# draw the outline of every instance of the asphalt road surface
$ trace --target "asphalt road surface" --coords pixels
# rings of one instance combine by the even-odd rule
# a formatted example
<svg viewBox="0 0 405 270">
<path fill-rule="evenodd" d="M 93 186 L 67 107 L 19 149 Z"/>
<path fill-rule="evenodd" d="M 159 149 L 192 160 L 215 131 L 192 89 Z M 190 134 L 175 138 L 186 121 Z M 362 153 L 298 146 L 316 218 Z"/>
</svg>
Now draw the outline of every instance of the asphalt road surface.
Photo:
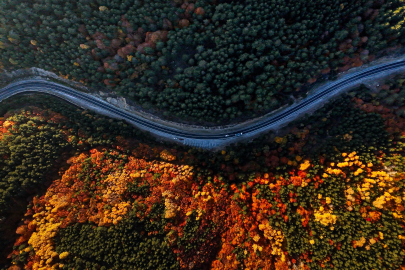
<svg viewBox="0 0 405 270">
<path fill-rule="evenodd" d="M 336 94 L 372 78 L 389 75 L 405 68 L 405 60 L 403 59 L 394 62 L 382 64 L 361 70 L 347 75 L 335 81 L 331 81 L 323 86 L 310 96 L 274 115 L 246 127 L 235 129 L 231 132 L 226 132 L 226 130 L 214 130 L 207 134 L 207 129 L 199 131 L 189 131 L 176 129 L 172 127 L 166 127 L 163 125 L 141 117 L 117 107 L 99 98 L 44 79 L 34 79 L 19 81 L 0 89 L 0 102 L 5 99 L 19 93 L 28 92 L 42 92 L 57 96 L 79 106 L 105 115 L 124 120 L 142 129 L 161 137 L 188 145 L 196 146 L 206 148 L 213 148 L 243 139 L 251 137 L 270 129 L 274 129 L 277 125 L 300 115 L 309 108 L 315 105 L 321 101 L 325 101 L 332 94 Z"/>
</svg>

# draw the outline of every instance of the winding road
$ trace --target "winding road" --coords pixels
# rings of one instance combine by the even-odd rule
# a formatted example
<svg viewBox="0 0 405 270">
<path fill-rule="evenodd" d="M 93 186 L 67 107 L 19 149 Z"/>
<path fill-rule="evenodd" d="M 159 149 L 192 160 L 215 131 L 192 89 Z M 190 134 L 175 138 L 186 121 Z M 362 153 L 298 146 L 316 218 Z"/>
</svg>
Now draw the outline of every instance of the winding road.
<svg viewBox="0 0 405 270">
<path fill-rule="evenodd" d="M 205 148 L 215 148 L 244 139 L 256 136 L 260 133 L 276 128 L 281 123 L 289 122 L 309 109 L 337 94 L 360 84 L 370 79 L 388 76 L 394 73 L 405 71 L 405 58 L 367 68 L 348 74 L 338 80 L 330 82 L 316 89 L 315 93 L 309 96 L 295 104 L 274 115 L 267 117 L 247 127 L 244 127 L 227 132 L 227 129 L 210 130 L 209 134 L 207 134 L 207 129 L 194 131 L 176 129 L 172 127 L 167 127 L 159 123 L 154 122 L 115 106 L 95 96 L 72 89 L 72 88 L 42 79 L 32 79 L 15 82 L 1 89 L 0 90 L 0 102 L 14 95 L 25 92 L 39 92 L 51 94 L 83 108 L 93 110 L 99 113 L 115 118 L 122 119 L 142 129 L 150 132 L 159 137 L 163 137 L 172 141 L 176 141 L 187 145 Z"/>
</svg>

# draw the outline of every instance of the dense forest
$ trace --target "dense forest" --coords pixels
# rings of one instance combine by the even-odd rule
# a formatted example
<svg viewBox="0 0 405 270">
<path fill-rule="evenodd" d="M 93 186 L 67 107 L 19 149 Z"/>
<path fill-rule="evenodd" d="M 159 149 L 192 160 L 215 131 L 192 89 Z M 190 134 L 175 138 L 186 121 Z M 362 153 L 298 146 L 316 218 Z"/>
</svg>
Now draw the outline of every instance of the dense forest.
<svg viewBox="0 0 405 270">
<path fill-rule="evenodd" d="M 278 270 L 297 269 L 376 269 L 397 270 L 405 268 L 405 157 L 403 153 L 405 142 L 405 79 L 398 77 L 384 83 L 374 92 L 362 86 L 328 103 L 315 113 L 291 123 L 276 135 L 270 132 L 248 144 L 240 143 L 216 152 L 153 141 L 151 137 L 123 122 L 78 109 L 52 97 L 37 95 L 16 96 L 1 103 L 0 155 L 0 263 L 7 269 L 246 269 Z"/>
<path fill-rule="evenodd" d="M 322 76 L 330 76 L 371 61 L 384 50 L 396 48 L 405 42 L 405 30 L 403 26 L 405 11 L 403 0 L 360 0 L 356 1 L 334 0 L 293 1 L 277 0 L 251 0 L 241 1 L 219 0 L 155 0 L 151 1 L 135 0 L 26 0 L 2 0 L 0 4 L 0 68 L 10 71 L 23 68 L 36 67 L 55 72 L 60 76 L 82 82 L 92 89 L 113 91 L 130 99 L 144 108 L 167 118 L 195 123 L 216 124 L 245 119 L 276 109 L 292 101 L 294 97 L 304 96 L 309 86 Z"/>
</svg>

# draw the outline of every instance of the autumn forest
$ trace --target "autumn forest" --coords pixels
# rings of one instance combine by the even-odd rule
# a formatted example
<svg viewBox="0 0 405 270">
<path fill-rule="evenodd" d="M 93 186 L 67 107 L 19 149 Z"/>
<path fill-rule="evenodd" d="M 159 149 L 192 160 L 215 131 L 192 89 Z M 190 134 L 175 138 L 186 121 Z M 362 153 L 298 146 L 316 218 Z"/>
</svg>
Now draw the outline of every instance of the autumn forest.
<svg viewBox="0 0 405 270">
<path fill-rule="evenodd" d="M 206 150 L 165 141 L 126 122 L 81 109 L 56 97 L 37 93 L 18 94 L 0 102 L 0 270 L 135 270 L 405 270 L 405 75 L 396 74 L 349 90 L 329 100 L 320 108 L 298 118 L 282 128 L 266 132 L 248 142 L 241 140 L 218 150 Z M 332 81 L 345 72 L 403 56 L 405 40 L 405 0 L 399 0 L 248 0 L 242 1 L 220 0 L 0 0 L 0 85 L 7 84 L 2 78 L 20 79 L 8 75 L 34 68 L 61 80 L 80 83 L 90 93 L 125 98 L 125 104 L 165 121 L 209 127 L 239 123 L 290 105 L 305 97 L 325 81 Z"/>
<path fill-rule="evenodd" d="M 374 91 L 362 86 L 330 102 L 316 112 L 290 124 L 276 135 L 272 132 L 265 134 L 248 145 L 240 143 L 216 152 L 158 142 L 126 123 L 78 109 L 55 98 L 36 94 L 16 96 L 3 102 L 1 107 L 0 164 L 0 263 L 7 269 L 267 269 L 404 269 L 405 244 L 405 162 L 403 151 L 405 140 L 404 97 L 405 79 L 397 77 L 387 81 Z"/>
</svg>

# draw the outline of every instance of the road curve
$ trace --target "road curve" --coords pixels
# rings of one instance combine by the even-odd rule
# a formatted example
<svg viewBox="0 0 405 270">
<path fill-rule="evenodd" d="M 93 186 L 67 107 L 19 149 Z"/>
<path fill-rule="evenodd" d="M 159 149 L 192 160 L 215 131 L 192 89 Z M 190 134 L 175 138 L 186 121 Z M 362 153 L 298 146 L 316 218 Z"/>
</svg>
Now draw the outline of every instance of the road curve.
<svg viewBox="0 0 405 270">
<path fill-rule="evenodd" d="M 207 135 L 207 129 L 193 132 L 179 130 L 171 127 L 167 127 L 159 123 L 152 122 L 132 113 L 119 108 L 99 98 L 44 79 L 32 79 L 20 81 L 10 84 L 0 90 L 0 102 L 16 94 L 26 92 L 39 92 L 51 94 L 86 109 L 89 109 L 108 116 L 124 120 L 142 129 L 150 132 L 158 136 L 187 145 L 208 148 L 216 148 L 243 139 L 249 138 L 255 136 L 260 133 L 273 129 L 281 123 L 284 123 L 292 120 L 309 108 L 329 98 L 338 93 L 353 87 L 373 78 L 384 77 L 398 72 L 405 71 L 405 58 L 367 68 L 347 75 L 335 81 L 330 82 L 320 87 L 316 92 L 297 103 L 272 116 L 263 119 L 247 127 L 245 127 L 228 132 L 224 129 L 220 130 L 213 130 Z"/>
</svg>

